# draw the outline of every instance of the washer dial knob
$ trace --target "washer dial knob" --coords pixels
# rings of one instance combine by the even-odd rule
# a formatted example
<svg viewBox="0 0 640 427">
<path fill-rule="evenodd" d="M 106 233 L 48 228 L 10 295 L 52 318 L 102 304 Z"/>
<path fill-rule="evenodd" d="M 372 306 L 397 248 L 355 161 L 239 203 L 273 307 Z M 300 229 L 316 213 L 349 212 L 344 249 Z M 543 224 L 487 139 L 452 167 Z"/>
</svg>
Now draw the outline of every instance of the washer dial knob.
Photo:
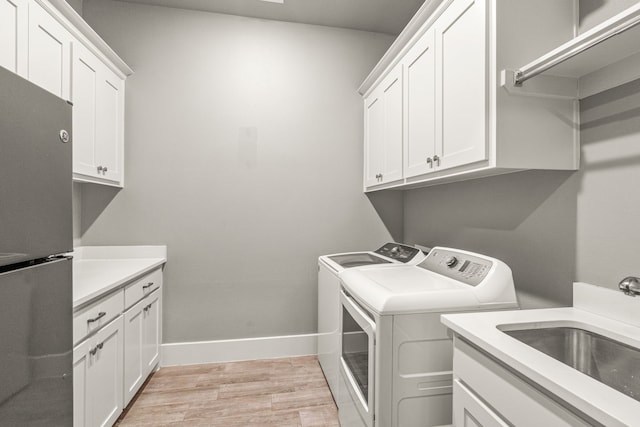
<svg viewBox="0 0 640 427">
<path fill-rule="evenodd" d="M 456 266 L 458 262 L 458 259 L 454 256 L 450 256 L 445 259 L 445 265 L 446 263 L 447 267 L 452 268 Z"/>
</svg>

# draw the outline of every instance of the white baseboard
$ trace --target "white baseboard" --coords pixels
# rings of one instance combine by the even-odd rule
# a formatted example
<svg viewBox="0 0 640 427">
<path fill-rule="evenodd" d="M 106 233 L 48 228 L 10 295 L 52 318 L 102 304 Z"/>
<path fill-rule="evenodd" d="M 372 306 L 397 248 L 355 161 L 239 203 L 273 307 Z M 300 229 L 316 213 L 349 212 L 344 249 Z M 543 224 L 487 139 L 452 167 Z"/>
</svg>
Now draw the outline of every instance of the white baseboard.
<svg viewBox="0 0 640 427">
<path fill-rule="evenodd" d="M 291 357 L 317 354 L 317 334 L 283 336 L 199 342 L 175 343 L 161 344 L 161 366 L 170 366 L 198 364 L 263 359 Z"/>
</svg>

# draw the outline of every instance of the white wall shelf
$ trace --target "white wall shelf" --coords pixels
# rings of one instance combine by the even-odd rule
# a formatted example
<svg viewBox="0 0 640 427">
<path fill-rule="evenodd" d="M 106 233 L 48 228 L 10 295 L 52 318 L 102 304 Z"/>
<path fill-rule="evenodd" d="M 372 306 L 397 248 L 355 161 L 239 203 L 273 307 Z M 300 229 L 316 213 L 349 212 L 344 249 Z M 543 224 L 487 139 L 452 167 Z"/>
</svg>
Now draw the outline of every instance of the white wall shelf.
<svg viewBox="0 0 640 427">
<path fill-rule="evenodd" d="M 581 99 L 640 78 L 640 24 L 640 2 L 582 34 L 574 38 L 516 70 L 505 70 L 502 84 L 511 92 L 529 95 L 537 93 L 541 96 Z M 558 79 L 549 79 L 550 76 L 564 78 L 567 86 L 561 90 L 557 90 Z M 547 84 L 544 80 L 551 82 L 552 87 L 546 88 Z"/>
</svg>

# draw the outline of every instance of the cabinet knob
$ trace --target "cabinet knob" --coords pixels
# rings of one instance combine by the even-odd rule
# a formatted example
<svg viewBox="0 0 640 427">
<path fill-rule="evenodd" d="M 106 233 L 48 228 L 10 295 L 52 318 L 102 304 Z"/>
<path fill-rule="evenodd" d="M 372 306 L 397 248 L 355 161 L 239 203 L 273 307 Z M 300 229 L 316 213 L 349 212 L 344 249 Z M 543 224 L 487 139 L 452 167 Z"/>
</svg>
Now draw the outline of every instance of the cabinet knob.
<svg viewBox="0 0 640 427">
<path fill-rule="evenodd" d="M 98 166 L 97 169 L 97 170 L 99 173 L 102 172 L 103 168 L 102 166 Z"/>
<path fill-rule="evenodd" d="M 103 167 L 103 173 L 105 173 L 109 170 L 108 169 L 105 165 L 105 167 Z"/>
</svg>

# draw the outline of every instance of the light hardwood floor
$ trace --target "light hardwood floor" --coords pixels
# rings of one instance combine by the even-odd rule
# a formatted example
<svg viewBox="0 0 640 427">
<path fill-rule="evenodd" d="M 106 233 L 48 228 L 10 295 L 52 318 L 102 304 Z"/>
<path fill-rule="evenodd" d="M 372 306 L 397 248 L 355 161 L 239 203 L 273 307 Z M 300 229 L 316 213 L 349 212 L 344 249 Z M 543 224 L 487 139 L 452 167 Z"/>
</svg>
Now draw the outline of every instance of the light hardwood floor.
<svg viewBox="0 0 640 427">
<path fill-rule="evenodd" d="M 227 427 L 246 426 L 310 427 L 324 426 L 329 427 L 339 426 L 337 410 L 315 355 L 302 357 L 162 368 L 151 377 L 115 425 L 120 427 L 139 426 L 194 426 L 223 426 Z"/>
</svg>

